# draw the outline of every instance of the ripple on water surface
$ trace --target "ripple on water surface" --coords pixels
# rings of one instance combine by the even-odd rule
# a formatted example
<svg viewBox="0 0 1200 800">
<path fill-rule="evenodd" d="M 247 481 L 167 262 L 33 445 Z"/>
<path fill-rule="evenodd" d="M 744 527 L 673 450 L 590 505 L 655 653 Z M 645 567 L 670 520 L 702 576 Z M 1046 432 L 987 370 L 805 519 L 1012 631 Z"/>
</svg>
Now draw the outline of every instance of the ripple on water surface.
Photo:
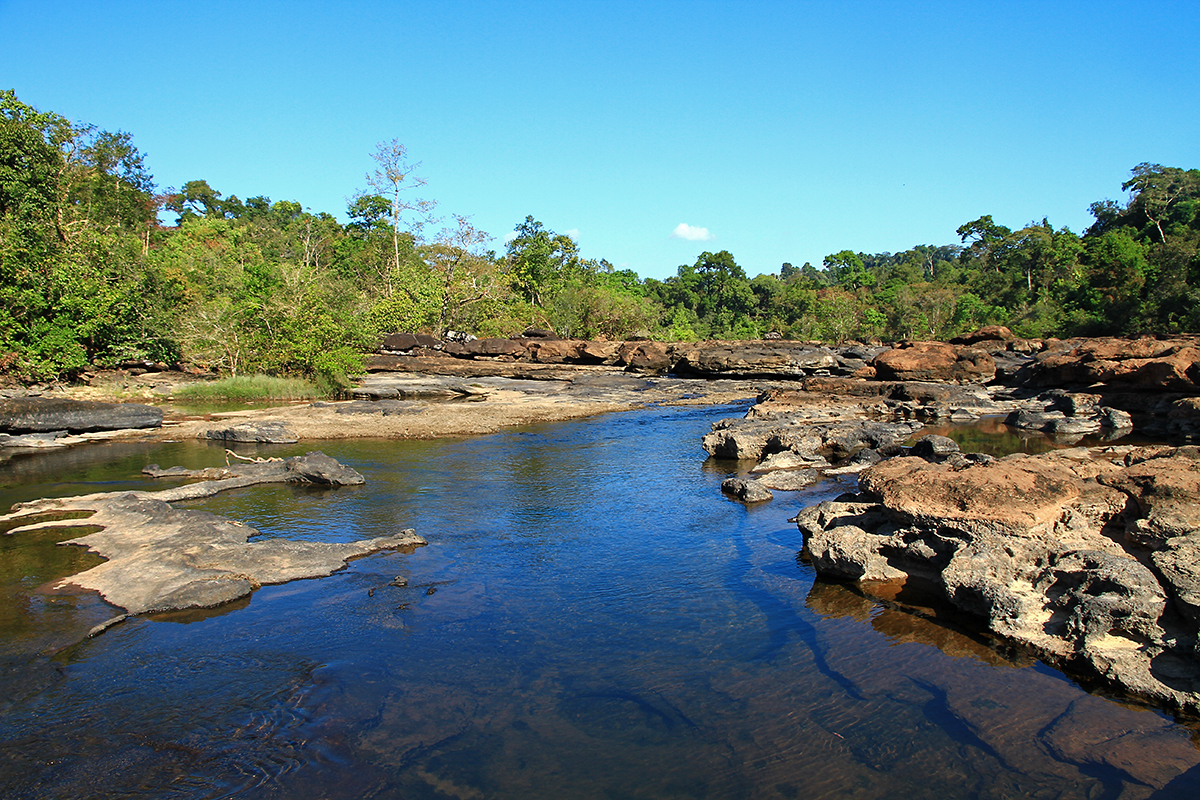
<svg viewBox="0 0 1200 800">
<path fill-rule="evenodd" d="M 247 522 L 265 535 L 331 541 L 374 537 L 412 526 L 431 542 L 410 555 L 381 552 L 330 577 L 259 589 L 249 600 L 210 612 L 135 619 L 52 657 L 25 652 L 24 670 L 45 663 L 59 677 L 31 685 L 0 718 L 0 794 L 6 797 L 501 797 L 1149 798 L 1185 796 L 1199 759 L 1185 729 L 1158 715 L 1091 696 L 1055 672 L 1004 655 L 949 628 L 885 608 L 841 586 L 820 582 L 796 557 L 801 535 L 787 520 L 800 506 L 843 491 L 832 483 L 749 508 L 722 497 L 718 484 L 737 464 L 706 463 L 697 442 L 711 423 L 733 409 L 652 409 L 474 438 L 428 442 L 338 441 L 272 450 L 276 455 L 320 448 L 366 475 L 367 485 L 339 491 L 257 486 L 193 504 Z M 76 466 L 53 478 L 65 485 L 120 480 L 151 460 L 195 466 L 220 463 L 220 451 L 184 442 L 169 449 L 122 452 L 112 474 L 97 464 Z M 44 477 L 8 491 L 39 491 Z"/>
</svg>

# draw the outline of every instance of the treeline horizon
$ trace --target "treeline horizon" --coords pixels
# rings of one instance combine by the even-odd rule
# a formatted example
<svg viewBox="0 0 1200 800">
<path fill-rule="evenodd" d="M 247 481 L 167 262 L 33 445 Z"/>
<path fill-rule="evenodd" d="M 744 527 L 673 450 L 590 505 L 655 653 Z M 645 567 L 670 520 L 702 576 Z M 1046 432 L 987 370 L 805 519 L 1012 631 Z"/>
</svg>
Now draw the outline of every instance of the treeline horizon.
<svg viewBox="0 0 1200 800">
<path fill-rule="evenodd" d="M 1092 203 L 1093 224 L 1080 235 L 1042 219 L 1013 230 L 985 215 L 958 228 L 959 244 L 919 245 L 902 252 L 870 254 L 847 249 L 826 256 L 820 265 L 782 263 L 779 272 L 748 277 L 729 251 L 705 252 L 664 280 L 641 277 L 601 259 L 585 259 L 572 238 L 548 229 L 531 215 L 516 225 L 501 254 L 486 246 L 493 238 L 456 213 L 438 220 L 434 203 L 417 196 L 425 183 L 399 141 L 380 144 L 372 155 L 376 167 L 347 207 L 347 223 L 291 200 L 227 197 L 200 178 L 160 193 L 129 133 L 104 131 L 27 105 L 10 90 L 0 95 L 0 373 L 22 380 L 69 379 L 88 369 L 138 360 L 193 363 L 225 373 L 302 374 L 335 386 L 362 368 L 363 358 L 390 331 L 511 337 L 531 327 L 549 329 L 566 338 L 623 339 L 635 335 L 669 341 L 760 338 L 769 333 L 800 340 L 944 340 L 988 324 L 1003 324 L 1026 338 L 1200 332 L 1200 170 L 1139 163 L 1121 187 L 1129 199 Z M 175 213 L 175 227 L 160 225 L 160 213 Z"/>
</svg>

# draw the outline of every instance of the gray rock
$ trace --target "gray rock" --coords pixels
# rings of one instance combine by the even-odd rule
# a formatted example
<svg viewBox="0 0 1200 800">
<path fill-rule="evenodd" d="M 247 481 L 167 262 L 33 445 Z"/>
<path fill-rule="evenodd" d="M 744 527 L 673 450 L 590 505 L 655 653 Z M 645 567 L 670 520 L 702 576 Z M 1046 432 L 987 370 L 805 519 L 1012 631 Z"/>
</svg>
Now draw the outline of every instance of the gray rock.
<svg viewBox="0 0 1200 800">
<path fill-rule="evenodd" d="M 1105 427 L 1116 430 L 1127 430 L 1133 428 L 1133 423 L 1131 415 L 1124 411 L 1117 409 L 1103 406 L 1100 410 L 1100 420 L 1102 427 Z"/>
<path fill-rule="evenodd" d="M 99 592 L 106 600 L 132 614 L 216 606 L 250 593 L 259 586 L 327 575 L 345 567 L 348 560 L 383 550 L 413 548 L 426 542 L 410 530 L 348 543 L 325 543 L 276 538 L 250 542 L 258 532 L 249 526 L 204 511 L 172 508 L 168 501 L 199 496 L 180 487 L 159 492 L 102 493 L 78 497 L 54 498 L 19 504 L 12 513 L 2 516 L 11 535 L 54 529 L 82 528 L 89 533 L 62 543 L 84 546 L 106 559 L 103 564 L 57 582 Z M 346 469 L 322 454 L 316 453 L 283 462 L 239 465 L 242 472 L 268 469 L 291 474 L 303 480 L 331 484 L 348 482 L 337 468 Z M 205 490 L 242 486 L 253 477 L 202 480 Z M 58 519 L 78 511 L 90 512 L 86 519 Z M 157 470 L 160 474 L 179 477 L 178 469 Z"/>
<path fill-rule="evenodd" d="M 343 465 L 334 459 L 323 453 L 315 451 L 307 453 L 303 456 L 286 459 L 284 463 L 288 482 L 304 482 L 325 485 L 341 486 L 358 485 L 365 483 L 363 476 L 356 471 Z"/>
<path fill-rule="evenodd" d="M 40 449 L 50 447 L 60 447 L 65 445 L 60 440 L 68 435 L 67 430 L 44 432 L 19 435 L 0 434 L 0 447 Z"/>
<path fill-rule="evenodd" d="M 201 496 L 196 493 L 204 489 L 210 495 L 227 488 L 270 483 L 307 483 L 338 486 L 360 485 L 366 482 L 361 474 L 319 451 L 313 451 L 302 456 L 247 462 L 236 462 L 223 467 L 190 470 L 180 467 L 161 469 L 155 464 L 144 468 L 142 473 L 155 478 L 194 478 L 209 484 L 195 484 L 171 491 L 186 494 L 187 498 Z M 184 499 L 183 494 L 178 494 L 164 499 Z"/>
<path fill-rule="evenodd" d="M 717 377 L 773 375 L 802 377 L 817 370 L 835 368 L 838 362 L 834 353 L 825 347 L 793 342 L 707 342 L 694 344 L 681 344 L 674 347 L 675 372 Z"/>
<path fill-rule="evenodd" d="M 941 464 L 906 457 L 885 461 L 863 473 L 858 482 L 863 491 L 805 509 L 794 518 L 805 539 L 804 553 L 819 574 L 842 581 L 913 581 L 941 593 L 945 600 L 992 632 L 1052 663 L 1087 672 L 1119 689 L 1168 708 L 1200 711 L 1200 467 L 1192 448 L 1114 448 L 1110 461 L 1082 447 L 1070 451 L 995 459 L 954 452 Z"/>
<path fill-rule="evenodd" d="M 749 472 L 756 474 L 767 473 L 779 470 L 790 470 L 808 468 L 816 466 L 828 466 L 829 462 L 824 457 L 816 456 L 803 456 L 791 451 L 783 451 L 768 456 Z"/>
<path fill-rule="evenodd" d="M 790 469 L 772 471 L 755 480 L 765 488 L 781 491 L 799 491 L 819 481 L 820 475 L 815 469 Z"/>
<path fill-rule="evenodd" d="M 75 433 L 160 427 L 163 420 L 163 409 L 141 404 L 125 403 L 109 403 L 40 397 L 14 397 L 0 401 L 0 432 L 12 434 L 34 433 L 66 430 Z"/>
<path fill-rule="evenodd" d="M 1166 597 L 1156 578 L 1148 569 L 1132 558 L 1097 550 L 1077 550 L 1050 554 L 1046 568 L 1033 581 L 1034 588 L 1047 597 L 1051 618 L 1047 622 L 1047 632 L 1071 642 L 1081 652 L 1099 640 L 1114 634 L 1125 636 L 1133 642 L 1161 639 L 1162 631 L 1157 622 L 1165 609 Z"/>
<path fill-rule="evenodd" d="M 773 494 L 767 487 L 757 480 L 748 480 L 740 478 L 728 478 L 722 482 L 721 488 L 723 492 L 747 503 L 756 503 L 773 499 Z"/>
<path fill-rule="evenodd" d="M 1059 411 L 1042 411 L 1023 409 L 1010 414 L 1005 420 L 1007 424 L 1017 428 L 1029 430 L 1047 430 L 1052 424 L 1066 419 L 1066 415 Z"/>
<path fill-rule="evenodd" d="M 1098 432 L 1102 428 L 1100 420 L 1082 417 L 1068 417 L 1061 419 L 1051 420 L 1044 430 L 1059 435 L 1084 435 Z"/>
<path fill-rule="evenodd" d="M 961 452 L 958 443 L 948 437 L 931 434 L 918 439 L 909 450 L 910 455 L 922 458 L 928 461 L 940 462 L 952 455 Z"/>
<path fill-rule="evenodd" d="M 276 421 L 256 421 L 239 423 L 228 427 L 209 429 L 198 434 L 197 438 L 245 443 L 295 443 L 299 440 L 284 423 Z"/>
</svg>

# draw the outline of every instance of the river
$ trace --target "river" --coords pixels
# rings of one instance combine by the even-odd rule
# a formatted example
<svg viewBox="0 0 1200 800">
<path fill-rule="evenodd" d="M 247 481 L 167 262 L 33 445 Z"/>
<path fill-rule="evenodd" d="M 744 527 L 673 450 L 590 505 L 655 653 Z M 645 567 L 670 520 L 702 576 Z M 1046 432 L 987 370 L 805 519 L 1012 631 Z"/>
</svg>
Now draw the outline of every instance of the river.
<svg viewBox="0 0 1200 800">
<path fill-rule="evenodd" d="M 260 448 L 272 456 L 320 449 L 364 474 L 367 485 L 333 490 L 269 485 L 240 490 L 189 504 L 251 524 L 263 535 L 340 542 L 414 528 L 430 542 L 414 552 L 370 555 L 331 577 L 261 588 L 250 599 L 214 611 L 134 618 L 80 643 L 81 632 L 115 612 L 93 596 L 45 593 L 44 583 L 95 562 L 81 550 L 19 535 L 3 537 L 0 630 L 0 795 L 6 798 L 932 798 L 1167 798 L 1196 796 L 1200 775 L 1190 729 L 1160 714 L 1093 695 L 1056 671 L 941 625 L 886 608 L 838 585 L 821 582 L 797 556 L 803 542 L 789 516 L 849 488 L 836 480 L 750 508 L 723 497 L 718 486 L 734 465 L 706 460 L 698 442 L 714 420 L 742 412 L 727 408 L 654 408 L 467 439 L 427 441 L 344 440 Z M 222 448 L 198 442 L 99 445 L 11 460 L 0 483 L 0 502 L 147 486 L 137 472 L 148 463 L 197 467 L 224 463 Z"/>
</svg>

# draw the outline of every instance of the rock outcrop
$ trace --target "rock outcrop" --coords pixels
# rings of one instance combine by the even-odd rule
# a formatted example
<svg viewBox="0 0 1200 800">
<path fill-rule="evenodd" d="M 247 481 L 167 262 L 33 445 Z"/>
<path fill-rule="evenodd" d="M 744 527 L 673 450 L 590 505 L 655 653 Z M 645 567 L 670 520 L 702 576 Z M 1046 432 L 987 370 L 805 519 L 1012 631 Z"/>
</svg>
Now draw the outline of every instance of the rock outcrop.
<svg viewBox="0 0 1200 800">
<path fill-rule="evenodd" d="M 818 371 L 828 371 L 839 366 L 835 352 L 826 347 L 802 343 L 775 341 L 771 342 L 706 342 L 693 345 L 679 344 L 673 347 L 674 364 L 673 371 L 683 374 L 692 374 L 713 377 L 780 376 L 803 377 Z"/>
<path fill-rule="evenodd" d="M 974 383 L 978 384 L 987 383 L 994 379 L 997 368 L 992 357 L 982 348 L 955 345 L 939 342 L 909 342 L 883 352 L 876 356 L 872 363 L 879 378 L 883 380 L 914 381 L 932 381 L 962 384 Z"/>
<path fill-rule="evenodd" d="M 305 578 L 323 577 L 345 567 L 348 560 L 384 550 L 409 549 L 426 543 L 411 530 L 345 543 L 300 542 L 279 538 L 250 541 L 260 533 L 252 527 L 199 510 L 173 508 L 169 502 L 207 496 L 226 489 L 271 482 L 308 483 L 337 486 L 363 483 L 362 476 L 320 452 L 304 456 L 200 471 L 148 468 L 147 473 L 163 478 L 200 478 L 200 482 L 158 492 L 119 492 L 40 500 L 16 505 L 11 513 L 0 517 L 11 536 L 49 529 L 80 529 L 83 535 L 60 543 L 85 547 L 106 559 L 104 563 L 55 583 L 58 587 L 75 586 L 94 591 L 129 614 L 211 607 L 243 597 L 261 586 Z"/>
<path fill-rule="evenodd" d="M 8 434 L 25 434 L 63 431 L 73 433 L 152 428 L 162 426 L 164 415 L 162 409 L 153 406 L 131 403 L 110 403 L 41 397 L 15 397 L 0 400 L 0 432 Z"/>
<path fill-rule="evenodd" d="M 1044 350 L 1036 355 L 1022 379 L 1030 386 L 1063 388 L 1092 386 L 1102 384 L 1115 389 L 1133 387 L 1152 392 L 1181 392 L 1193 395 L 1200 394 L 1200 342 L 1194 337 L 1155 338 L 1144 337 L 1135 339 L 1097 338 L 1047 342 Z"/>
<path fill-rule="evenodd" d="M 1080 448 L 1042 455 L 973 460 L 953 457 L 953 448 L 928 448 L 929 461 L 910 454 L 885 460 L 860 474 L 859 491 L 803 510 L 795 519 L 805 538 L 805 555 L 823 577 L 856 581 L 868 588 L 872 582 L 902 583 L 946 603 L 1003 639 L 1028 648 L 1053 663 L 1100 678 L 1114 688 L 1165 706 L 1196 714 L 1200 706 L 1200 448 L 1116 448 L 1095 452 Z"/>
</svg>

